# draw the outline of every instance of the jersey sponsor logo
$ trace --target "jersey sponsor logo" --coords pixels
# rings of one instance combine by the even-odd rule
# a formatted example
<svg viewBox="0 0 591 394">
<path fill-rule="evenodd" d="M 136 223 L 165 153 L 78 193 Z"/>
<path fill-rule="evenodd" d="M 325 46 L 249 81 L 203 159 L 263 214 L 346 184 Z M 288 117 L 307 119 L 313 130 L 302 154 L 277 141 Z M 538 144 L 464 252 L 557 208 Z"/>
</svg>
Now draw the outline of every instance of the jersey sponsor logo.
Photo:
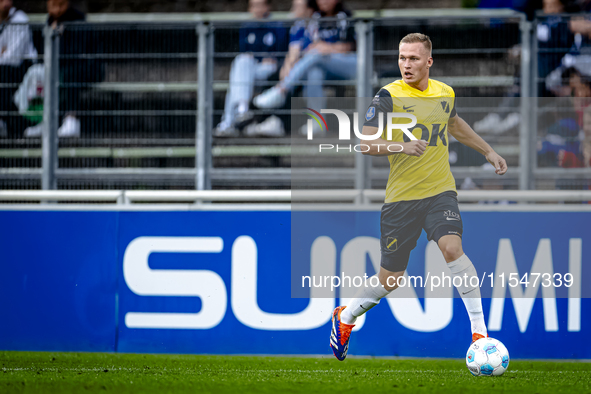
<svg viewBox="0 0 591 394">
<path fill-rule="evenodd" d="M 367 112 L 366 113 L 365 117 L 366 121 L 369 121 L 375 117 L 375 107 L 371 106 L 373 107 L 369 107 Z"/>
<path fill-rule="evenodd" d="M 445 112 L 446 113 L 450 113 L 450 107 L 449 102 L 445 101 L 442 101 L 441 103 L 442 107 Z"/>
<path fill-rule="evenodd" d="M 411 108 L 415 107 L 417 105 L 413 105 L 411 106 L 403 106 L 403 110 L 407 111 Z"/>
<path fill-rule="evenodd" d="M 397 238 L 389 237 L 387 239 L 386 245 L 388 250 L 394 251 L 397 250 L 398 246 L 397 242 Z"/>
<path fill-rule="evenodd" d="M 429 142 L 428 146 L 437 146 L 438 139 L 439 141 L 440 139 L 444 146 L 447 146 L 447 140 L 445 135 L 447 124 L 442 125 L 438 123 L 433 123 L 431 133 L 427 126 L 419 123 L 417 123 L 413 128 L 408 128 L 411 134 L 416 129 L 421 129 L 421 137 L 418 139 L 424 140 Z M 406 134 L 404 134 L 403 137 L 404 142 L 409 142 L 410 140 Z"/>
</svg>

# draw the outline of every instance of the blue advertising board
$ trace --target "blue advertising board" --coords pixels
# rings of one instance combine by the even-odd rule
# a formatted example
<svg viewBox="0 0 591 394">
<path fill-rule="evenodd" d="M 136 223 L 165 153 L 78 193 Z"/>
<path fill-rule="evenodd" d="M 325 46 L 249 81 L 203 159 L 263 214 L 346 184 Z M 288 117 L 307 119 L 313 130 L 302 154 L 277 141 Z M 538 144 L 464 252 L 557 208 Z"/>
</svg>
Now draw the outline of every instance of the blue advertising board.
<svg viewBox="0 0 591 394">
<path fill-rule="evenodd" d="M 117 272 L 117 251 L 115 247 L 117 236 L 117 212 L 83 212 L 1 211 L 0 242 L 2 275 L 0 277 L 0 348 L 7 350 L 113 351 L 115 347 Z"/>
<path fill-rule="evenodd" d="M 308 298 L 311 289 L 301 289 L 301 276 L 319 273 L 337 275 L 344 266 L 354 266 L 371 276 L 379 262 L 379 212 L 207 211 L 0 211 L 0 244 L 2 251 L 0 286 L 0 349 L 145 352 L 220 354 L 329 354 L 330 314 L 341 301 L 338 297 Z M 591 234 L 587 229 L 591 212 L 464 212 L 464 249 L 480 273 L 517 270 L 520 279 L 525 272 L 551 268 L 555 274 L 577 273 L 573 286 L 551 286 L 531 294 L 519 287 L 525 298 L 506 286 L 499 300 L 497 286 L 484 290 L 483 305 L 490 335 L 505 342 L 513 358 L 591 358 L 591 348 L 578 346 L 591 331 L 591 304 L 582 286 Z M 470 325 L 461 298 L 421 298 L 420 289 L 401 298 L 388 298 L 366 315 L 351 338 L 350 355 L 452 357 L 463 357 L 470 342 Z M 410 260 L 408 275 L 425 275 L 426 267 L 442 257 L 423 234 Z"/>
</svg>

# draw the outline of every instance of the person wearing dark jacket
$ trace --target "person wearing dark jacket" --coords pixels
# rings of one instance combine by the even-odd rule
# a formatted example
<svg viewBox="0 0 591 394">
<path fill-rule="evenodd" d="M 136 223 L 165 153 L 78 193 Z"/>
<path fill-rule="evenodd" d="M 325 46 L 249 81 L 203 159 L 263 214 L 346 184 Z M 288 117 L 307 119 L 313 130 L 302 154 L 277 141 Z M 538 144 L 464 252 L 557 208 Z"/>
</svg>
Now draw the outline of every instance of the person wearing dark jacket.
<svg viewBox="0 0 591 394">
<path fill-rule="evenodd" d="M 240 53 L 232 63 L 229 81 L 229 88 L 226 94 L 224 112 L 222 120 L 214 130 L 213 135 L 217 137 L 232 137 L 240 135 L 237 125 L 252 119 L 252 113 L 249 109 L 249 104 L 254 92 L 255 81 L 266 80 L 278 71 L 278 62 L 272 53 L 283 52 L 287 49 L 287 31 L 279 24 L 267 21 L 270 15 L 269 0 L 249 0 L 249 9 L 254 21 L 245 23 L 240 29 L 239 36 Z M 278 132 L 267 136 L 280 136 L 285 132 L 277 128 Z"/>
</svg>

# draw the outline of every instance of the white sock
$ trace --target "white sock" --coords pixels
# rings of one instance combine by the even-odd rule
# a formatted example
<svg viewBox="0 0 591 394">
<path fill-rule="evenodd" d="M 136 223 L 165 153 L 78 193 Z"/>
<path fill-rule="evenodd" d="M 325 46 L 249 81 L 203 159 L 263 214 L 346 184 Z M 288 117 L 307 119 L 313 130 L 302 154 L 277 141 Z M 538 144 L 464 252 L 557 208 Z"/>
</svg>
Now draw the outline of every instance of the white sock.
<svg viewBox="0 0 591 394">
<path fill-rule="evenodd" d="M 482 307 L 479 280 L 477 273 L 472 263 L 465 253 L 460 258 L 447 264 L 452 274 L 452 282 L 455 277 L 462 277 L 461 285 L 456 287 L 461 296 L 469 316 L 471 323 L 472 334 L 477 333 L 487 337 L 487 330 Z M 470 277 L 476 277 L 476 279 L 472 279 L 472 283 L 477 285 L 473 287 L 470 282 Z"/>
<path fill-rule="evenodd" d="M 354 324 L 357 318 L 362 315 L 375 306 L 381 301 L 379 300 L 392 292 L 387 290 L 380 283 L 378 286 L 374 287 L 370 285 L 371 282 L 368 278 L 367 282 L 367 286 L 361 287 L 357 293 L 355 298 L 353 298 L 341 313 L 341 321 L 346 324 Z"/>
</svg>

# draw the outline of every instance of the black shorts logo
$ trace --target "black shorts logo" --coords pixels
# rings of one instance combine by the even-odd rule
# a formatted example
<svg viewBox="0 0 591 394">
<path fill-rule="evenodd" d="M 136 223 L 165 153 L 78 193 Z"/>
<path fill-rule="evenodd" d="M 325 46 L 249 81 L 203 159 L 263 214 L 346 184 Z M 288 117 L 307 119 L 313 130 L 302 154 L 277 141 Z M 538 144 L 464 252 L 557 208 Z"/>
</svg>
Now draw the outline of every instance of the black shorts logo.
<svg viewBox="0 0 591 394">
<path fill-rule="evenodd" d="M 392 251 L 396 251 L 398 247 L 397 238 L 389 237 L 388 236 L 386 246 L 388 250 Z"/>
<path fill-rule="evenodd" d="M 460 221 L 460 217 L 459 214 L 454 212 L 450 210 L 446 210 L 448 211 L 444 211 L 444 216 L 447 221 Z"/>
<path fill-rule="evenodd" d="M 461 238 L 462 236 L 458 231 L 448 230 L 447 234 L 450 235 L 457 235 Z"/>
</svg>

